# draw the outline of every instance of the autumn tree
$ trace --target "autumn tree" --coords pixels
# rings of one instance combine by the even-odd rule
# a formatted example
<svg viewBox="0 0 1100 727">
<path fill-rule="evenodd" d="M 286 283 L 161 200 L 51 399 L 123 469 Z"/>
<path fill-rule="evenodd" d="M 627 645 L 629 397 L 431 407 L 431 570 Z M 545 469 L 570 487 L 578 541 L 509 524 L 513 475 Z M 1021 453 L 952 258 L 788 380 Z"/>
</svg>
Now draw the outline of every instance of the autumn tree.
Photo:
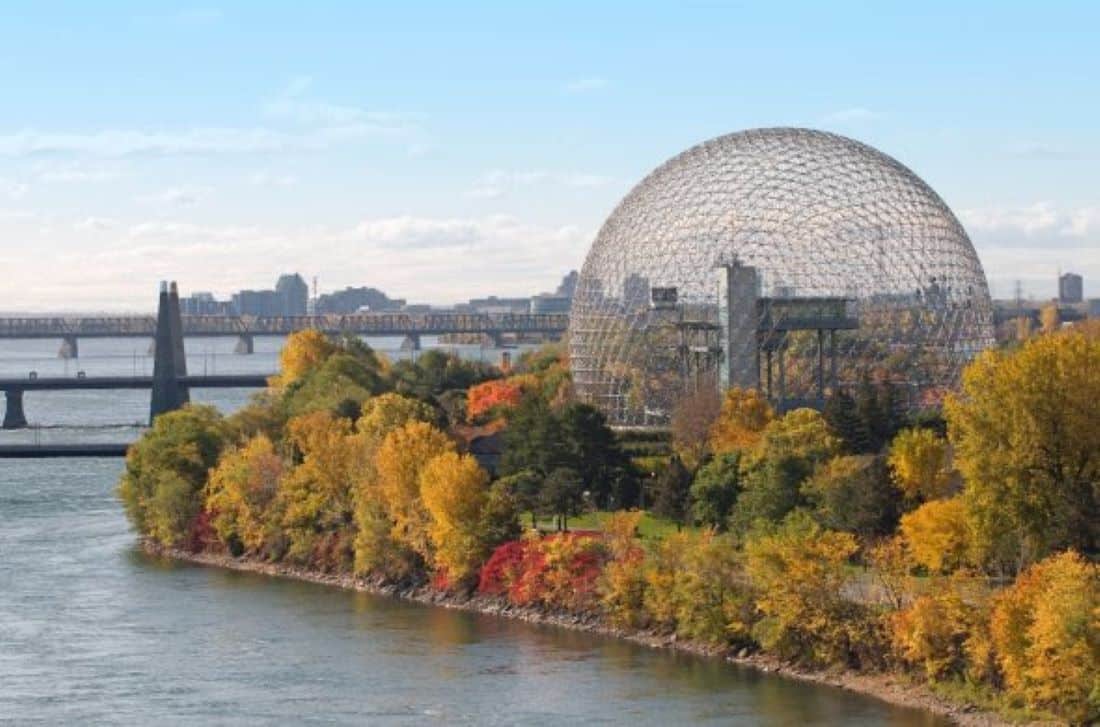
<svg viewBox="0 0 1100 727">
<path fill-rule="evenodd" d="M 337 349 L 336 345 L 321 331 L 314 329 L 306 329 L 289 335 L 280 353 L 279 367 L 280 372 L 274 381 L 277 387 L 287 387 L 303 379 L 310 373 L 320 367 Z"/>
<path fill-rule="evenodd" d="M 861 636 L 856 631 L 860 624 L 856 606 L 844 596 L 843 589 L 847 579 L 845 566 L 858 547 L 852 534 L 825 530 L 804 513 L 794 513 L 780 525 L 768 527 L 754 534 L 745 546 L 746 570 L 757 593 L 756 604 L 763 618 L 752 630 L 760 644 L 784 657 L 819 664 L 848 664 Z"/>
<path fill-rule="evenodd" d="M 333 416 L 325 410 L 292 418 L 288 424 L 288 441 L 302 461 L 281 480 L 279 491 L 279 504 L 282 514 L 282 525 L 289 539 L 291 558 L 304 560 L 312 556 L 319 537 L 334 536 L 342 541 L 337 557 L 339 562 L 328 565 L 341 565 L 352 558 L 352 530 L 356 478 L 361 457 L 353 445 L 352 426 L 347 419 Z"/>
<path fill-rule="evenodd" d="M 909 555 L 916 564 L 922 566 L 932 573 L 952 572 L 966 563 L 972 545 L 966 508 L 962 497 L 933 500 L 902 516 L 899 529 Z"/>
<path fill-rule="evenodd" d="M 863 539 L 884 535 L 894 531 L 900 508 L 900 496 L 890 481 L 884 457 L 869 455 L 845 455 L 834 458 L 819 466 L 811 477 L 802 485 L 801 490 L 816 519 L 827 529 L 849 532 Z"/>
<path fill-rule="evenodd" d="M 684 464 L 690 469 L 695 469 L 702 463 L 708 450 L 711 430 L 719 416 L 722 402 L 717 392 L 716 382 L 710 381 L 702 384 L 693 392 L 678 402 L 673 411 L 670 425 L 672 434 L 673 448 Z"/>
<path fill-rule="evenodd" d="M 1077 724 L 1088 724 L 1100 720 L 1100 566 L 1089 562 L 1077 553 L 1069 551 L 1051 557 L 1032 566 L 996 598 L 991 621 L 993 644 L 1008 689 L 1026 700 L 1029 705 L 1052 710 Z"/>
<path fill-rule="evenodd" d="M 1056 303 L 1051 302 L 1044 305 L 1040 311 L 1040 324 L 1043 333 L 1049 334 L 1057 332 L 1061 325 L 1061 318 L 1059 309 Z"/>
<path fill-rule="evenodd" d="M 454 444 L 446 435 L 427 423 L 419 421 L 410 421 L 386 435 L 376 453 L 374 467 L 376 471 L 378 495 L 392 523 L 393 537 L 426 559 L 430 559 L 431 545 L 429 534 L 430 517 L 423 504 L 420 492 L 420 475 L 427 462 L 444 453 L 454 451 Z"/>
<path fill-rule="evenodd" d="M 389 392 L 374 397 L 364 403 L 360 417 L 356 423 L 356 430 L 369 439 L 379 442 L 392 431 L 412 421 L 434 423 L 436 418 L 433 408 L 421 401 L 395 393 Z"/>
<path fill-rule="evenodd" d="M 932 500 L 944 497 L 957 488 L 956 475 L 951 466 L 948 442 L 929 428 L 912 428 L 903 430 L 897 434 L 890 446 L 888 462 L 892 472 L 893 481 L 910 501 Z"/>
<path fill-rule="evenodd" d="M 1072 331 L 1034 338 L 1016 352 L 986 351 L 964 370 L 961 394 L 948 398 L 945 408 L 956 464 L 965 481 L 964 497 L 977 545 L 987 559 L 1012 566 L 1038 559 L 1052 552 L 1070 547 L 1094 554 L 1100 547 L 1100 388 L 1100 340 Z"/>
<path fill-rule="evenodd" d="M 231 432 L 224 419 L 212 406 L 189 405 L 179 410 L 157 416 L 150 430 L 128 450 L 124 472 L 118 487 L 118 492 L 131 523 L 138 532 L 166 545 L 173 546 L 181 543 L 188 533 L 188 529 L 203 507 L 203 493 L 208 471 L 215 466 L 222 451 L 229 442 Z"/>
<path fill-rule="evenodd" d="M 887 617 L 887 625 L 893 650 L 902 662 L 921 669 L 927 678 L 934 680 L 967 675 L 976 676 L 983 674 L 987 668 L 988 650 L 986 646 L 988 625 L 987 596 L 984 592 L 972 593 L 973 589 L 965 589 L 963 579 L 942 579 L 934 582 L 930 589 Z"/>
<path fill-rule="evenodd" d="M 802 484 L 813 472 L 816 467 L 839 453 L 841 444 L 819 412 L 806 408 L 793 410 L 769 423 L 761 435 L 757 446 L 742 463 L 743 485 L 730 517 L 730 528 L 744 534 L 759 521 L 778 522 L 794 509 L 803 503 Z"/>
<path fill-rule="evenodd" d="M 712 451 L 717 454 L 735 450 L 747 450 L 756 446 L 764 429 L 774 417 L 774 413 L 764 396 L 756 389 L 743 389 L 735 387 L 726 391 L 719 414 L 710 431 L 710 446 Z"/>
<path fill-rule="evenodd" d="M 495 414 L 499 414 L 518 406 L 523 395 L 523 391 L 520 385 L 508 379 L 486 381 L 471 387 L 467 394 L 467 417 L 472 421 Z"/>
<path fill-rule="evenodd" d="M 483 513 L 487 502 L 489 477 L 472 456 L 446 451 L 425 462 L 419 477 L 421 499 L 430 519 L 427 530 L 432 547 L 431 560 L 453 582 L 461 582 L 470 577 L 489 554 L 489 544 L 481 527 Z"/>
<path fill-rule="evenodd" d="M 258 552 L 273 534 L 275 524 L 271 518 L 271 508 L 285 470 L 283 459 L 275 450 L 273 443 L 264 434 L 259 434 L 240 447 L 228 450 L 223 453 L 216 467 L 211 471 L 206 488 L 206 509 L 214 514 L 213 525 L 220 539 L 237 556 L 243 551 Z"/>
</svg>

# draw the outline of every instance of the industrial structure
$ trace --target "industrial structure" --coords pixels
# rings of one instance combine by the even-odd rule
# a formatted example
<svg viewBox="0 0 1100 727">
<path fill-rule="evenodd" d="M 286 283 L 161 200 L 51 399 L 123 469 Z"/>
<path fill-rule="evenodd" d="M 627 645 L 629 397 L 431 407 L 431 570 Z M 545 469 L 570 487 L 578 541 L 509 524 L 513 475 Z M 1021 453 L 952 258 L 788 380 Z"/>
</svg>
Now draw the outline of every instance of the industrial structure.
<svg viewBox="0 0 1100 727">
<path fill-rule="evenodd" d="M 781 128 L 746 131 L 709 140 L 671 159 L 639 183 L 608 217 L 587 256 L 576 287 L 569 328 L 571 366 L 578 397 L 600 407 L 614 424 L 625 426 L 666 426 L 679 400 L 699 386 L 761 388 L 779 410 L 805 405 L 820 406 L 829 391 L 848 387 L 871 375 L 897 383 L 914 407 L 933 400 L 957 382 L 962 365 L 992 341 L 992 310 L 983 269 L 962 226 L 936 193 L 901 163 L 859 142 L 820 131 Z"/>
</svg>

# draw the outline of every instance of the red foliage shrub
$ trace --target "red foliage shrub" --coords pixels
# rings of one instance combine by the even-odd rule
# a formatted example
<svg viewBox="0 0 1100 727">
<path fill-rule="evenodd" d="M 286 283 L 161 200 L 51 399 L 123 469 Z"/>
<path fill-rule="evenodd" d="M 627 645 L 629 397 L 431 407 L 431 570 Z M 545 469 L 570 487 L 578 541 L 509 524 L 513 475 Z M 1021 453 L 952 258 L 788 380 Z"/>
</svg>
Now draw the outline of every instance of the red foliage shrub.
<svg viewBox="0 0 1100 727">
<path fill-rule="evenodd" d="M 214 514 L 204 508 L 194 517 L 189 525 L 187 537 L 184 545 L 185 549 L 192 553 L 196 553 L 210 549 L 219 542 L 212 523 Z"/>
<path fill-rule="evenodd" d="M 510 542 L 499 546 L 481 570 L 478 589 L 482 593 L 504 595 L 515 605 L 540 604 L 557 608 L 580 609 L 590 607 L 595 601 L 597 583 L 607 559 L 607 552 L 599 533 L 557 533 L 543 538 Z"/>
<path fill-rule="evenodd" d="M 477 592 L 493 595 L 502 595 L 509 589 L 509 584 L 521 570 L 528 550 L 529 541 L 518 540 L 505 543 L 497 547 L 481 569 Z"/>
</svg>

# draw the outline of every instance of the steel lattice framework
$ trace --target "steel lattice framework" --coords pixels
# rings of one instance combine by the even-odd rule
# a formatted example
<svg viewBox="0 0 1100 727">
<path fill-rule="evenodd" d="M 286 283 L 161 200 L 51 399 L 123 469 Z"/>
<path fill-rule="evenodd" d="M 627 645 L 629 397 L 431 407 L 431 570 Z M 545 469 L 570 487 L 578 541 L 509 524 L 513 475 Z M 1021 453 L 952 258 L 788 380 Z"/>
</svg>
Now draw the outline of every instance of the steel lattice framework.
<svg viewBox="0 0 1100 727">
<path fill-rule="evenodd" d="M 789 401 L 809 400 L 819 392 L 824 355 L 822 326 L 786 327 L 774 324 L 776 304 L 803 306 L 818 300 L 842 304 L 854 330 L 835 330 L 837 351 L 829 388 L 849 386 L 865 375 L 887 376 L 908 392 L 910 406 L 925 404 L 956 384 L 962 365 L 992 341 L 992 311 L 984 272 L 964 228 L 936 193 L 905 166 L 869 146 L 841 136 L 813 130 L 779 128 L 745 131 L 706 141 L 669 160 L 639 183 L 607 219 L 587 256 L 577 286 L 570 321 L 570 358 L 578 396 L 601 407 L 618 425 L 666 424 L 677 401 L 724 357 L 735 357 L 708 337 L 720 328 L 718 271 L 723 264 L 752 271 L 751 301 L 759 313 L 754 327 L 756 363 L 739 363 L 763 389 L 760 351 L 768 351 L 768 379 L 772 372 L 770 352 L 778 351 L 781 381 Z M 676 305 L 652 306 L 649 295 L 654 288 L 677 288 Z"/>
</svg>

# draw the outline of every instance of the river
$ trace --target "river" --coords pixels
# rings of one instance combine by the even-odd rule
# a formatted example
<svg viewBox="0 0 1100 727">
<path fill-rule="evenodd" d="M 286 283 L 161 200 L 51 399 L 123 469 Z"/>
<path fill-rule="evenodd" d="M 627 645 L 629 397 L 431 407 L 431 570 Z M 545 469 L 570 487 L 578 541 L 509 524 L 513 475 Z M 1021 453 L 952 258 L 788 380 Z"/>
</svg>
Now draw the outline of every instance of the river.
<svg viewBox="0 0 1100 727">
<path fill-rule="evenodd" d="M 0 722 L 19 724 L 510 724 L 547 725 L 597 724 L 850 725 L 941 725 L 943 720 L 833 688 L 807 684 L 708 659 L 650 649 L 610 638 L 398 601 L 306 583 L 163 561 L 138 551 L 113 490 L 123 463 L 119 460 L 0 460 Z M 47 436 L 57 442 L 132 437 L 148 406 L 148 392 L 60 392 L 26 395 L 27 418 L 46 429 L 0 433 L 0 442 Z M 94 374 L 126 373 L 152 364 L 130 341 L 102 342 L 101 352 L 81 341 L 83 358 L 67 364 Z M 30 367 L 53 375 L 66 365 L 52 358 L 56 343 L 0 344 L 0 375 L 19 375 Z M 228 344 L 218 372 L 263 371 L 274 365 L 274 347 L 253 357 L 229 357 Z M 230 410 L 245 400 L 248 392 L 212 391 L 195 396 Z M 191 343 L 191 371 L 202 372 L 204 353 Z M 100 429 L 72 429 L 89 422 Z"/>
</svg>

